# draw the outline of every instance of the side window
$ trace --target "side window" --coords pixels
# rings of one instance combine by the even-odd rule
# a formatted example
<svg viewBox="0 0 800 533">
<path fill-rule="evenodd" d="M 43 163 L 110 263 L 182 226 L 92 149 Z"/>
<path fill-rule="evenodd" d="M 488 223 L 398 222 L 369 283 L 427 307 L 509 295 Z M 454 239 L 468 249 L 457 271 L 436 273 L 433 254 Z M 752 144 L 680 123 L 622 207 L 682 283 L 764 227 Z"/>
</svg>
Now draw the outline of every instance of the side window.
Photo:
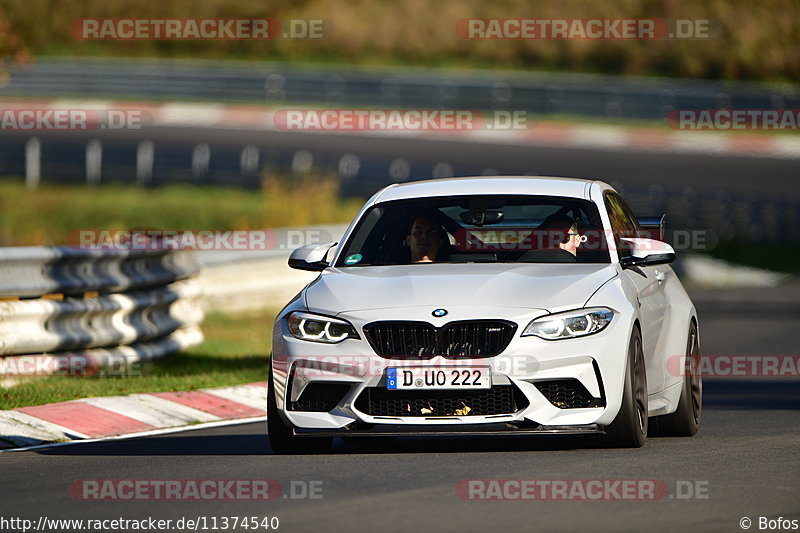
<svg viewBox="0 0 800 533">
<path fill-rule="evenodd" d="M 618 195 L 614 195 L 614 196 L 620 205 L 627 218 L 629 221 L 628 227 L 633 228 L 634 232 L 632 236 L 646 236 L 641 234 L 642 229 L 639 224 L 638 220 L 632 210 L 622 197 Z"/>
<path fill-rule="evenodd" d="M 630 250 L 630 246 L 619 239 L 623 238 L 637 237 L 638 225 L 635 218 L 630 214 L 630 210 L 621 198 L 616 194 L 608 191 L 604 196 L 605 205 L 608 212 L 612 228 L 615 244 L 621 256 L 624 256 Z"/>
</svg>

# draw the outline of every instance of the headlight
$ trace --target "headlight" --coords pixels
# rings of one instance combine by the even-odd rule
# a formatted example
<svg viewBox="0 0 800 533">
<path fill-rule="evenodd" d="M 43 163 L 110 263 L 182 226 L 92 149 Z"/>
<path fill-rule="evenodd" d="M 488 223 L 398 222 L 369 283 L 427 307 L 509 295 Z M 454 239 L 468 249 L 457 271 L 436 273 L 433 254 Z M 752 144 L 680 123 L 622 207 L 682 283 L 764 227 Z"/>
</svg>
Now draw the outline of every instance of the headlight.
<svg viewBox="0 0 800 533">
<path fill-rule="evenodd" d="M 358 339 L 359 337 L 353 326 L 344 320 L 301 312 L 293 312 L 288 316 L 287 321 L 290 332 L 296 338 L 308 341 L 333 344 L 338 343 L 348 338 L 354 338 Z"/>
<path fill-rule="evenodd" d="M 546 340 L 554 340 L 586 336 L 603 330 L 612 320 L 614 312 L 607 308 L 599 307 L 581 309 L 544 316 L 531 321 L 523 331 L 522 336 L 537 336 Z"/>
</svg>

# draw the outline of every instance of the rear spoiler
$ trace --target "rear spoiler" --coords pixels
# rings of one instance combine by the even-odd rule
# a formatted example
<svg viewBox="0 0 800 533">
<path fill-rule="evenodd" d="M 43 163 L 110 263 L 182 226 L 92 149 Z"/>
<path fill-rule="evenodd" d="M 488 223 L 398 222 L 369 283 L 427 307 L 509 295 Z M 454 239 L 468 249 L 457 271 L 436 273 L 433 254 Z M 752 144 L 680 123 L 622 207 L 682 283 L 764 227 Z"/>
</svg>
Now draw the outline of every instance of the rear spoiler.
<svg viewBox="0 0 800 533">
<path fill-rule="evenodd" d="M 649 238 L 655 239 L 660 241 L 664 241 L 665 233 L 665 221 L 666 215 L 662 214 L 661 216 L 645 217 L 638 217 L 638 223 L 646 232 Z"/>
</svg>

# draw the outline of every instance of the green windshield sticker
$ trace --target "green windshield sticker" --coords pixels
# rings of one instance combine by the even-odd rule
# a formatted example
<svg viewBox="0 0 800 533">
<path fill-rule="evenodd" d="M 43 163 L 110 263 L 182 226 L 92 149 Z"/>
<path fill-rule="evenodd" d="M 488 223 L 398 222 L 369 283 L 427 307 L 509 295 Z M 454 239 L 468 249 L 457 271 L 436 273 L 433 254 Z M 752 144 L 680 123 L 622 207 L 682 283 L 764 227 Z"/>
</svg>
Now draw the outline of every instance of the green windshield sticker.
<svg viewBox="0 0 800 533">
<path fill-rule="evenodd" d="M 344 261 L 346 265 L 350 265 L 358 263 L 362 259 L 362 255 L 360 254 L 355 254 L 348 256 Z"/>
</svg>

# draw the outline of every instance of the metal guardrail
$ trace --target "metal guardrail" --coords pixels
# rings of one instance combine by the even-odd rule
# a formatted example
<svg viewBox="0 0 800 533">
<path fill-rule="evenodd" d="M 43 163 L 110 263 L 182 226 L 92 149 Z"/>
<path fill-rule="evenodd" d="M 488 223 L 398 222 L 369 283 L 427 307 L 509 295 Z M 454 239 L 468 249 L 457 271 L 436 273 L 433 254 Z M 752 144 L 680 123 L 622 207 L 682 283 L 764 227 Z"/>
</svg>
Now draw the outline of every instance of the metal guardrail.
<svg viewBox="0 0 800 533">
<path fill-rule="evenodd" d="M 199 267 L 195 257 L 186 252 L 124 250 L 96 250 L 65 247 L 0 247 L 0 297 L 37 297 L 53 293 L 71 296 L 91 292 L 113 293 L 162 286 L 177 280 L 184 279 L 197 272 Z"/>
<path fill-rule="evenodd" d="M 800 108 L 800 89 L 790 85 L 773 85 L 745 82 L 658 78 L 640 78 L 587 74 L 399 68 L 356 68 L 349 66 L 333 66 L 175 60 L 124 60 L 42 57 L 33 65 L 11 67 L 9 80 L 0 90 L 0 95 L 113 98 L 190 99 L 222 102 L 305 103 L 362 107 L 377 106 L 395 107 L 524 110 L 536 113 L 632 118 L 663 118 L 671 109 L 694 108 Z"/>
<path fill-rule="evenodd" d="M 64 371 L 66 366 L 75 368 L 78 360 L 79 375 L 88 375 L 113 364 L 126 366 L 133 362 L 160 357 L 202 342 L 199 325 L 204 315 L 200 303 L 201 289 L 195 277 L 202 267 L 191 253 L 170 251 L 80 250 L 63 247 L 0 247 L 0 297 L 7 299 L 0 302 L 0 376 L 48 375 Z"/>
<path fill-rule="evenodd" d="M 111 168 L 112 180 L 144 186 L 151 186 L 169 183 L 190 183 L 200 185 L 233 185 L 254 188 L 260 187 L 259 169 L 266 168 L 299 176 L 317 171 L 339 177 L 341 195 L 368 197 L 381 188 L 391 183 L 409 181 L 421 178 L 440 178 L 488 174 L 484 168 L 467 164 L 441 162 L 433 167 L 421 165 L 414 161 L 400 158 L 368 159 L 349 153 L 338 158 L 322 153 L 313 154 L 310 150 L 292 148 L 278 158 L 259 158 L 256 170 L 248 172 L 240 165 L 242 153 L 227 151 L 214 152 L 216 166 L 213 173 L 206 168 L 201 174 L 197 171 L 189 154 L 167 172 L 159 172 L 159 178 L 144 182 L 132 177 L 141 174 L 141 162 L 139 157 L 118 158 L 132 168 L 125 169 L 122 162 Z M 719 242 L 733 239 L 750 242 L 800 242 L 800 203 L 789 198 L 782 199 L 777 193 L 767 196 L 745 193 L 733 193 L 720 189 L 663 186 L 657 185 L 646 187 L 613 182 L 614 187 L 621 191 L 637 213 L 644 215 L 667 214 L 668 228 L 705 231 L 704 249 L 715 246 Z M 57 270 L 63 278 L 60 282 L 62 290 L 68 290 L 70 282 L 75 292 L 96 290 L 86 286 L 83 276 L 67 267 L 72 261 L 68 252 L 63 252 Z M 52 283 L 53 274 L 46 274 L 42 282 L 41 274 L 21 263 L 16 266 L 20 271 L 18 284 L 31 284 L 35 291 L 37 284 Z M 67 176 L 49 177 L 56 182 L 84 182 L 80 166 L 72 180 Z M 24 295 L 22 285 L 13 288 L 12 293 L 5 292 L 0 278 L 0 295 Z M 36 157 L 41 157 L 40 141 L 33 137 L 26 144 L 36 146 Z M 170 145 L 162 149 L 155 142 L 141 141 L 150 143 L 152 149 L 169 155 Z M 26 176 L 26 181 L 32 189 L 40 181 L 37 174 L 33 180 Z M 94 268 L 100 268 L 111 257 L 99 258 Z M 66 165 L 55 166 L 50 162 L 54 171 L 64 171 Z M 11 257 L 1 268 L 9 268 L 13 261 Z M 127 180 L 120 179 L 121 174 L 132 176 Z M 161 274 L 168 277 L 171 273 L 168 269 Z M 152 159 L 147 174 L 152 174 Z M 36 158 L 26 157 L 28 163 Z M 181 261 L 176 256 L 170 261 Z M 133 261 L 128 268 L 135 269 Z M 134 146 L 129 152 L 137 153 Z"/>
</svg>

